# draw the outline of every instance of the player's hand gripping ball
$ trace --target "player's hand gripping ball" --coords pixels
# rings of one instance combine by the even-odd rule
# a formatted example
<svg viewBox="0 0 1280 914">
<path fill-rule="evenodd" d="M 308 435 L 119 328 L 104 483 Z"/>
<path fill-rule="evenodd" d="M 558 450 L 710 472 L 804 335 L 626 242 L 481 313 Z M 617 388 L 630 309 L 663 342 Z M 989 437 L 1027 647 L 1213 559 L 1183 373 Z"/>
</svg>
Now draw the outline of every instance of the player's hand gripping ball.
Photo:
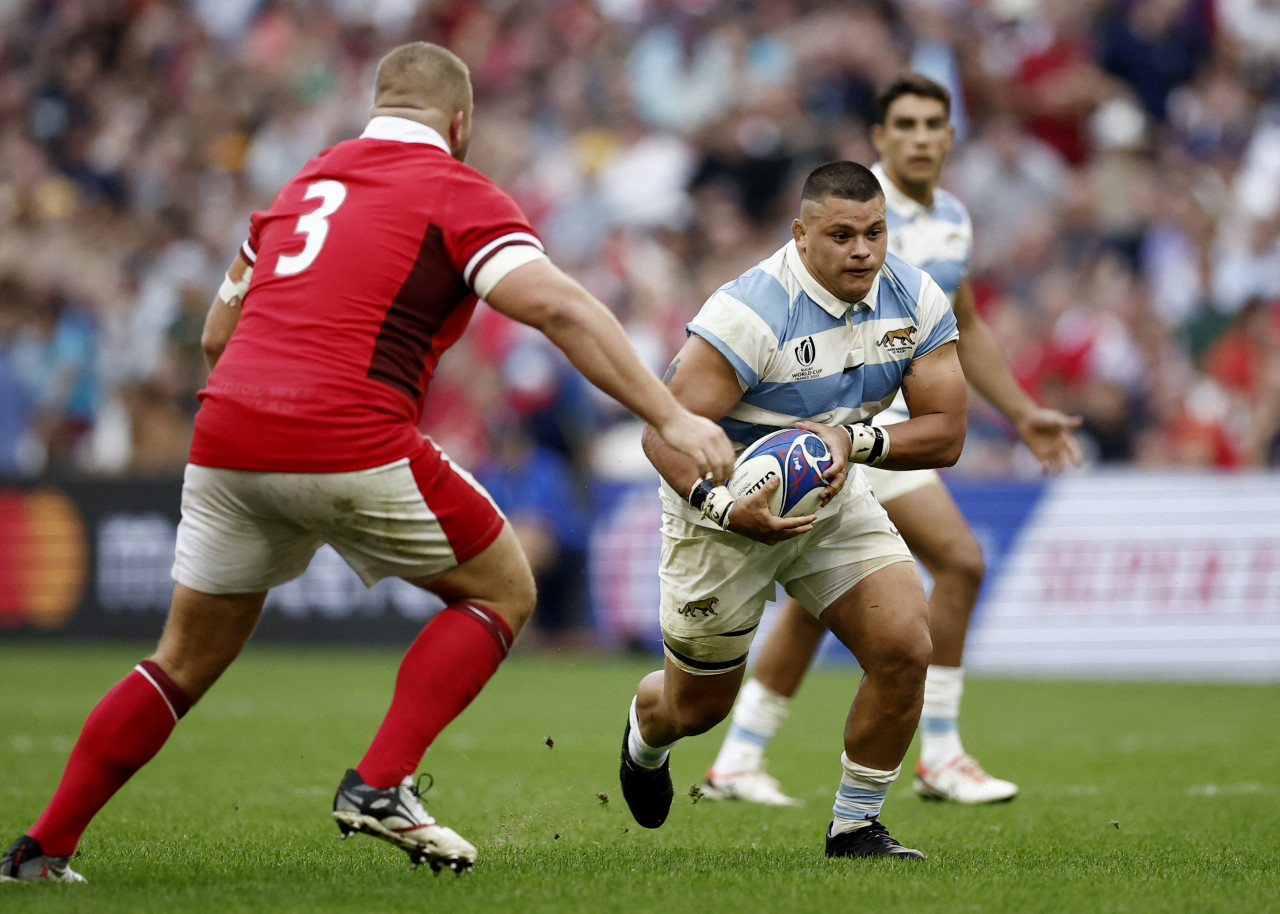
<svg viewBox="0 0 1280 914">
<path fill-rule="evenodd" d="M 828 484 L 822 475 L 832 465 L 833 459 L 825 443 L 816 434 L 798 429 L 786 429 L 763 436 L 743 451 L 736 461 L 734 473 L 726 485 L 736 500 L 763 488 L 770 478 L 778 477 L 781 483 L 768 497 L 769 512 L 780 517 L 804 516 L 815 513 L 819 507 L 821 492 Z"/>
</svg>

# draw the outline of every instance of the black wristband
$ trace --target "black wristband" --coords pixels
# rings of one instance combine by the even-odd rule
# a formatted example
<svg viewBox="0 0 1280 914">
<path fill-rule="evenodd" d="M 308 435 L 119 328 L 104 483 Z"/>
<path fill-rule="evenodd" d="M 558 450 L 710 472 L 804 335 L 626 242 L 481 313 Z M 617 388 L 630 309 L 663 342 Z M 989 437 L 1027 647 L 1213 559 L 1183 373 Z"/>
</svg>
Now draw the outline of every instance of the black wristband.
<svg viewBox="0 0 1280 914">
<path fill-rule="evenodd" d="M 867 462 L 870 465 L 875 466 L 881 461 L 886 454 L 887 444 L 887 437 L 885 432 L 878 427 L 870 426 L 876 437 L 876 441 L 872 449 Z"/>
<path fill-rule="evenodd" d="M 701 511 L 705 503 L 713 488 L 711 482 L 706 479 L 700 479 L 693 487 L 690 492 L 688 500 L 692 507 L 697 510 Z"/>
</svg>

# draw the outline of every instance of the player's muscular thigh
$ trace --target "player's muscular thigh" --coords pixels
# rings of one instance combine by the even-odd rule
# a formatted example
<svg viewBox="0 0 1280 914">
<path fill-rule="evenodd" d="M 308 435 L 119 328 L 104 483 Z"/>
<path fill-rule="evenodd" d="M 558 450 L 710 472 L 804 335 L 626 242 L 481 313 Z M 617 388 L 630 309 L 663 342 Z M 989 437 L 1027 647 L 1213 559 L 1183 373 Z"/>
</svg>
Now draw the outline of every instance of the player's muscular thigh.
<svg viewBox="0 0 1280 914">
<path fill-rule="evenodd" d="M 496 539 L 479 554 L 434 579 L 411 579 L 411 583 L 431 591 L 447 603 L 470 602 L 481 604 L 495 611 L 511 626 L 513 633 L 518 633 L 532 614 L 536 600 L 536 588 L 532 572 L 510 524 L 505 524 Z"/>
</svg>

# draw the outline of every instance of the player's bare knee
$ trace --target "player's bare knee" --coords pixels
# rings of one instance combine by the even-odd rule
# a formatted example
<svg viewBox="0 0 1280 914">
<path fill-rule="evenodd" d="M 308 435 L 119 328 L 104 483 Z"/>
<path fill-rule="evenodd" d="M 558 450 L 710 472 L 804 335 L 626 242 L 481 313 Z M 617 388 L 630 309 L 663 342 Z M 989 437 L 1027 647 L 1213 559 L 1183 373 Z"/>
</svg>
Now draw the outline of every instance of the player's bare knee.
<svg viewBox="0 0 1280 914">
<path fill-rule="evenodd" d="M 951 543 L 946 552 L 928 564 L 928 569 L 935 580 L 935 586 L 946 586 L 952 593 L 965 592 L 976 596 L 985 576 L 985 562 L 981 548 L 975 539 L 968 537 Z"/>
<path fill-rule="evenodd" d="M 975 592 L 980 588 L 986 571 L 984 558 L 980 547 L 976 541 L 969 540 L 960 544 L 953 552 L 953 557 L 950 563 L 952 573 L 959 578 L 963 585 L 969 587 Z"/>
<path fill-rule="evenodd" d="M 927 631 L 904 633 L 882 642 L 874 657 L 867 664 L 867 673 L 896 688 L 907 689 L 923 684 L 932 653 L 932 643 Z"/>
<path fill-rule="evenodd" d="M 724 702 L 711 700 L 687 703 L 674 709 L 674 724 L 681 737 L 700 735 L 713 728 L 727 717 L 732 708 L 732 699 L 725 706 Z"/>
<path fill-rule="evenodd" d="M 683 683 L 684 687 L 668 681 L 667 685 L 675 687 L 665 695 L 668 719 L 680 737 L 695 736 L 706 732 L 726 718 L 732 710 L 736 689 L 731 689 L 721 682 L 721 677 L 696 677 L 693 689 L 688 681 Z"/>
<path fill-rule="evenodd" d="M 537 592 L 535 580 L 529 568 L 525 566 L 513 572 L 497 594 L 483 600 L 508 623 L 514 634 L 518 634 L 534 613 L 537 600 Z"/>
<path fill-rule="evenodd" d="M 526 572 L 514 586 L 510 601 L 512 608 L 512 613 L 516 620 L 512 624 L 522 626 L 528 622 L 535 610 L 537 603 L 537 588 L 535 579 L 531 571 L 526 568 Z"/>
</svg>

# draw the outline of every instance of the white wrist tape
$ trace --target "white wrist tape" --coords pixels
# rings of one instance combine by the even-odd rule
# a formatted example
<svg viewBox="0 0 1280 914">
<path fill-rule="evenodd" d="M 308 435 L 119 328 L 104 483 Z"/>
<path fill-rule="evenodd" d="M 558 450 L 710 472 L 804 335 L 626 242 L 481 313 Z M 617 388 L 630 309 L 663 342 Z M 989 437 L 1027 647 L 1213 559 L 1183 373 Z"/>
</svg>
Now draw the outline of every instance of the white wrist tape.
<svg viewBox="0 0 1280 914">
<path fill-rule="evenodd" d="M 709 519 L 723 529 L 727 529 L 728 518 L 735 501 L 727 487 L 723 485 L 713 487 L 706 479 L 695 482 L 689 497 L 690 504 L 701 512 L 702 516 Z"/>
<path fill-rule="evenodd" d="M 243 299 L 249 287 L 254 267 L 246 267 L 239 281 L 233 281 L 228 273 L 224 277 L 223 281 L 218 290 L 217 296 L 231 307 L 236 307 Z"/>
<path fill-rule="evenodd" d="M 883 428 L 861 424 L 844 425 L 844 427 L 850 438 L 851 446 L 849 461 L 875 466 L 882 462 L 889 452 L 889 435 Z"/>
</svg>

